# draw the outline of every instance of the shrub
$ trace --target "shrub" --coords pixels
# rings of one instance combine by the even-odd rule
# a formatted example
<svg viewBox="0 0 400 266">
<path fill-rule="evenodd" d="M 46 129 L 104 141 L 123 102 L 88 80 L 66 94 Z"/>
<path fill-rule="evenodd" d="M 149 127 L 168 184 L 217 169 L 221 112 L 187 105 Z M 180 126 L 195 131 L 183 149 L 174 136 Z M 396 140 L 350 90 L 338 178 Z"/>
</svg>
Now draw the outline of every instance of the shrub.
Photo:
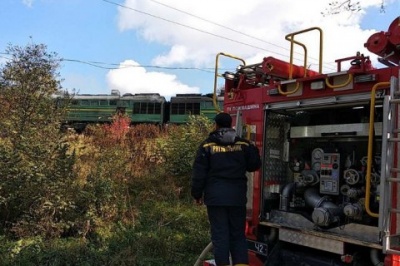
<svg viewBox="0 0 400 266">
<path fill-rule="evenodd" d="M 165 160 L 163 166 L 167 173 L 175 177 L 178 185 L 185 191 L 190 187 L 190 178 L 192 167 L 196 152 L 200 144 L 207 136 L 212 129 L 213 125 L 211 121 L 206 116 L 190 116 L 188 124 L 176 126 L 170 126 L 168 129 L 168 137 L 159 142 L 159 150 Z"/>
<path fill-rule="evenodd" d="M 211 123 L 206 117 L 192 117 L 188 124 L 180 126 L 170 126 L 166 131 L 155 125 L 136 125 L 128 129 L 124 126 L 110 129 L 113 125 L 107 126 L 90 126 L 85 135 L 72 135 L 68 133 L 62 137 L 54 137 L 55 141 L 38 145 L 32 140 L 24 143 L 26 150 L 33 151 L 26 154 L 14 148 L 12 138 L 0 138 L 0 214 L 3 224 L 2 230 L 7 236 L 2 239 L 0 246 L 0 258 L 4 265 L 163 265 L 191 265 L 209 241 L 207 216 L 204 209 L 192 205 L 189 192 L 191 169 L 196 150 L 211 129 Z M 118 137 L 114 137 L 114 129 L 118 131 Z"/>
</svg>

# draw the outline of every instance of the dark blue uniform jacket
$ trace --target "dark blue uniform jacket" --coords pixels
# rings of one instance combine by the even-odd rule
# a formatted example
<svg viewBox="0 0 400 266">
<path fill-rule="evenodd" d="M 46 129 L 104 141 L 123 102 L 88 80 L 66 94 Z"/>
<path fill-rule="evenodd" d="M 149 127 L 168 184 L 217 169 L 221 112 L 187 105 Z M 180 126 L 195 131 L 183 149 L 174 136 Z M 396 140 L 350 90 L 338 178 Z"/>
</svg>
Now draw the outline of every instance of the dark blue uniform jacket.
<svg viewBox="0 0 400 266">
<path fill-rule="evenodd" d="M 242 206 L 246 204 L 247 200 L 246 196 L 247 192 L 247 182 L 246 171 L 252 172 L 260 168 L 261 162 L 258 148 L 245 139 L 237 137 L 234 129 L 228 128 L 222 128 L 210 133 L 208 138 L 201 144 L 197 152 L 193 166 L 191 195 L 196 199 L 201 199 L 204 195 L 204 204 L 214 206 Z"/>
</svg>

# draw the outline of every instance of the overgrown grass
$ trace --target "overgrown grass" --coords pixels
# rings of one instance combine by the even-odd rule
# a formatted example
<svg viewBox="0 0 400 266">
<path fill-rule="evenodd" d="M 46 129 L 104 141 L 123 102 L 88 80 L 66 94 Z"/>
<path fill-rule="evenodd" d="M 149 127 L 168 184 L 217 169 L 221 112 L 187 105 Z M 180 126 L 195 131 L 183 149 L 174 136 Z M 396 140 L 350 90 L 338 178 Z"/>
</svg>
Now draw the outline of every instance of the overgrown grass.
<svg viewBox="0 0 400 266">
<path fill-rule="evenodd" d="M 190 196 L 190 180 L 191 164 L 197 147 L 211 128 L 211 124 L 205 118 L 194 118 L 188 125 L 170 128 L 166 131 L 157 126 L 141 125 L 128 130 L 118 131 L 118 126 L 103 127 L 99 126 L 91 127 L 86 135 L 66 135 L 66 141 L 69 147 L 68 156 L 69 173 L 68 206 L 72 211 L 60 212 L 56 215 L 50 212 L 42 212 L 46 219 L 42 219 L 41 212 L 36 212 L 35 225 L 42 230 L 40 234 L 33 233 L 18 223 L 19 219 L 23 222 L 26 216 L 18 216 L 14 213 L 15 221 L 5 220 L 1 229 L 4 235 L 0 237 L 0 265 L 124 265 L 153 266 L 176 265 L 180 266 L 193 265 L 199 255 L 209 241 L 209 228 L 205 208 L 194 205 Z M 50 199 L 66 198 L 62 190 L 49 186 Z M 0 205 L 2 210 L 1 217 L 7 217 L 6 211 L 12 210 L 14 206 Z M 67 187 L 61 176 L 56 176 L 56 184 Z M 59 234 L 46 234 L 46 230 L 53 230 L 52 226 L 57 226 Z M 29 209 L 18 211 L 23 214 L 29 214 Z M 19 230 L 18 236 L 9 229 Z M 44 192 L 39 189 L 38 193 Z"/>
</svg>

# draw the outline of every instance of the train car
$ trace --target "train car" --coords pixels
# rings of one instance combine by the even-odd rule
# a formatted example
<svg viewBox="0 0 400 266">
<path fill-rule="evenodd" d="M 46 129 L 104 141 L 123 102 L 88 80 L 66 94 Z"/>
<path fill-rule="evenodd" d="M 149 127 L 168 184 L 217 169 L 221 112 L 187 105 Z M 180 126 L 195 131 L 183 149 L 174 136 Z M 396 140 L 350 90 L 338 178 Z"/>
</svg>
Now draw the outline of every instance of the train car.
<svg viewBox="0 0 400 266">
<path fill-rule="evenodd" d="M 204 95 L 198 94 L 178 94 L 169 101 L 158 93 L 144 93 L 132 94 L 128 93 L 121 96 L 119 90 L 114 90 L 109 94 L 86 94 L 62 95 L 54 95 L 54 99 L 68 102 L 68 109 L 66 118 L 63 122 L 63 127 L 72 128 L 78 131 L 83 131 L 88 124 L 95 124 L 110 123 L 115 114 L 126 114 L 131 120 L 132 124 L 146 123 L 159 124 L 169 123 L 176 124 L 182 124 L 188 122 L 189 115 L 203 115 L 211 119 L 213 119 L 217 112 L 223 108 L 223 95 L 219 95 L 216 100 L 217 108 L 214 103 L 213 94 Z"/>
<path fill-rule="evenodd" d="M 140 93 L 135 95 L 129 94 L 124 94 L 120 101 L 126 102 L 130 109 L 128 113 L 132 123 L 134 124 L 141 123 L 145 123 L 162 124 L 166 122 L 165 118 L 166 98 L 157 93 Z"/>
<path fill-rule="evenodd" d="M 189 115 L 203 115 L 211 119 L 214 118 L 218 111 L 215 107 L 211 96 L 207 96 L 199 94 L 178 94 L 171 98 L 169 112 L 169 123 L 180 124 L 185 123 L 189 120 Z M 222 110 L 222 100 L 220 97 L 218 103 Z"/>
<path fill-rule="evenodd" d="M 112 91 L 111 95 L 107 94 L 81 94 L 73 95 L 69 101 L 68 110 L 66 120 L 64 123 L 65 124 L 72 127 L 77 130 L 83 130 L 87 124 L 94 123 L 108 123 L 112 121 L 112 117 L 114 116 L 116 112 L 124 112 L 126 108 L 120 100 L 120 95 L 118 91 Z"/>
</svg>

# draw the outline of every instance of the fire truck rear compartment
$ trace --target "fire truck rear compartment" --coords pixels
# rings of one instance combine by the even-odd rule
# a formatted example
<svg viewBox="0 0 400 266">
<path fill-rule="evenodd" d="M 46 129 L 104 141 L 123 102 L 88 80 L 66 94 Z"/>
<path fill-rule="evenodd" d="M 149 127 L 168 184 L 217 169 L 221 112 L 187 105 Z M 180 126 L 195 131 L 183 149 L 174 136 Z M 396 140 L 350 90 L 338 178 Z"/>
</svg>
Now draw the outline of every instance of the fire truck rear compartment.
<svg viewBox="0 0 400 266">
<path fill-rule="evenodd" d="M 303 106 L 299 108 L 294 104 L 288 108 L 272 108 L 265 111 L 265 127 L 263 178 L 263 195 L 261 219 L 261 225 L 279 228 L 279 240 L 289 243 L 293 243 L 343 255 L 348 247 L 355 245 L 378 249 L 382 249 L 378 218 L 372 217 L 365 212 L 366 188 L 366 175 L 369 131 L 370 107 L 368 101 L 362 102 L 346 101 L 338 104 L 314 106 Z M 369 204 L 372 212 L 379 212 L 380 167 L 382 131 L 382 103 L 378 99 L 374 105 L 373 154 Z"/>
</svg>

